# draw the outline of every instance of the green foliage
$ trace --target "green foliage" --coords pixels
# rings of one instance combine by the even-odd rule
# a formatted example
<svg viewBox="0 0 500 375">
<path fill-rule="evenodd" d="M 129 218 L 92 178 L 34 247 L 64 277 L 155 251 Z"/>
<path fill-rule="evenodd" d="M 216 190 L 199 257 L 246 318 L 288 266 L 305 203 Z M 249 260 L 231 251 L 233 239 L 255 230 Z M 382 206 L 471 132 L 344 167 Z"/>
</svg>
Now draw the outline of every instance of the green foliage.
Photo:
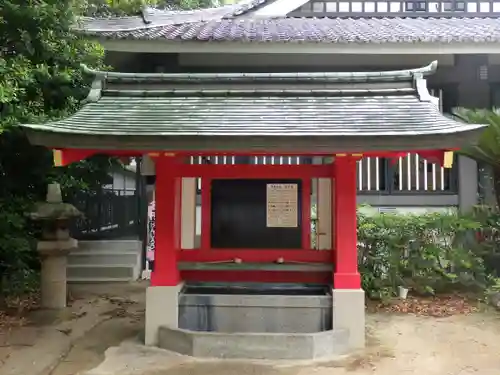
<svg viewBox="0 0 500 375">
<path fill-rule="evenodd" d="M 86 85 L 80 67 L 82 62 L 95 67 L 100 66 L 104 50 L 96 43 L 89 42 L 76 35 L 70 30 L 75 18 L 72 1 L 46 1 L 4 0 L 0 9 L 0 45 L 3 46 L 0 62 L 0 99 L 1 111 L 0 129 L 5 129 L 20 122 L 44 121 L 48 119 L 66 115 L 76 109 L 79 101 L 86 93 Z"/>
<path fill-rule="evenodd" d="M 491 283 L 485 291 L 485 294 L 486 300 L 490 299 L 493 297 L 498 297 L 500 294 L 500 278 L 496 277 L 492 277 L 491 279 Z"/>
<path fill-rule="evenodd" d="M 369 215 L 358 214 L 359 265 L 363 280 L 363 287 L 370 297 L 383 299 L 396 295 L 398 286 L 404 286 L 419 294 L 430 294 L 448 292 L 456 290 L 466 290 L 481 291 L 489 285 L 490 279 L 485 264 L 485 258 L 493 252 L 490 241 L 486 239 L 479 244 L 476 240 L 476 233 L 483 231 L 498 231 L 498 222 L 492 222 L 474 215 L 460 215 L 453 213 L 432 213 L 421 215 L 384 214 Z"/>
<path fill-rule="evenodd" d="M 459 108 L 454 111 L 454 115 L 464 121 L 473 124 L 483 124 L 488 125 L 477 142 L 463 149 L 459 153 L 477 161 L 481 165 L 486 165 L 492 170 L 493 186 L 495 190 L 495 194 L 498 208 L 500 205 L 500 109 L 494 109 L 490 110 L 484 109 L 469 109 Z"/>
<path fill-rule="evenodd" d="M 86 16 L 98 17 L 107 16 L 122 16 L 139 14 L 143 8 L 147 6 L 154 7 L 159 9 L 172 10 L 190 9 L 205 8 L 214 6 L 216 2 L 212 0 L 85 0 L 79 4 L 82 13 Z"/>
<path fill-rule="evenodd" d="M 28 290 L 33 287 L 38 264 L 33 252 L 34 243 L 33 236 L 22 210 L 31 208 L 28 202 L 24 199 L 17 197 L 9 201 L 0 202 L 0 288 L 1 295 L 19 294 Z"/>
<path fill-rule="evenodd" d="M 88 77 L 83 76 L 80 67 L 82 63 L 94 68 L 101 68 L 104 52 L 99 44 L 86 40 L 70 30 L 79 15 L 119 15 L 136 14 L 145 4 L 162 8 L 192 8 L 212 5 L 210 1 L 181 0 L 177 1 L 149 0 L 3 0 L 0 9 L 0 273 L 0 288 L 5 293 L 20 293 L 36 270 L 37 259 L 33 244 L 35 232 L 25 215 L 34 202 L 44 199 L 47 182 L 60 182 L 67 197 L 80 189 L 94 189 L 108 172 L 113 163 L 109 158 L 100 156 L 63 168 L 53 168 L 51 151 L 30 145 L 16 124 L 22 123 L 37 123 L 68 116 L 79 108 L 79 102 L 88 94 Z"/>
<path fill-rule="evenodd" d="M 211 0 L 174 0 L 174 4 L 178 5 L 181 9 L 190 9 L 205 8 L 215 6 L 217 3 Z"/>
<path fill-rule="evenodd" d="M 19 293 L 27 287 L 37 267 L 37 257 L 34 251 L 34 229 L 24 216 L 35 201 L 44 199 L 47 183 L 54 181 L 60 181 L 67 190 L 94 186 L 105 173 L 110 162 L 107 158 L 94 158 L 67 168 L 57 169 L 52 168 L 52 154 L 46 148 L 31 146 L 16 124 L 41 122 L 66 116 L 78 109 L 79 101 L 87 94 L 88 78 L 84 77 L 80 68 L 81 63 L 98 68 L 102 66 L 103 49 L 96 43 L 87 41 L 70 31 L 76 16 L 74 2 L 65 0 L 3 0 L 0 9 L 0 273 L 0 289 L 5 293 Z"/>
<path fill-rule="evenodd" d="M 482 109 L 469 109 L 459 108 L 454 111 L 454 115 L 466 122 L 473 124 L 484 124 L 488 126 L 482 134 L 477 143 L 470 146 L 461 151 L 465 155 L 470 157 L 476 160 L 492 166 L 500 167 L 500 109 L 494 109 L 490 110 Z"/>
</svg>

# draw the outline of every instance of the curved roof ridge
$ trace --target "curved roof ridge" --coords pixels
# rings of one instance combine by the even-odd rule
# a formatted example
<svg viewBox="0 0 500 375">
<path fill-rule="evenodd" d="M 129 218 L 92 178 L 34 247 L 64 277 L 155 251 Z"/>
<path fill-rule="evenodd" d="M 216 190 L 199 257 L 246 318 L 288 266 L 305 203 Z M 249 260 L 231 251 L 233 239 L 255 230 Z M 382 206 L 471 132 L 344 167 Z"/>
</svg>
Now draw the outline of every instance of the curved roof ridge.
<svg viewBox="0 0 500 375">
<path fill-rule="evenodd" d="M 126 81 L 203 81 L 217 80 L 217 82 L 232 81 L 252 81 L 263 80 L 270 81 L 274 80 L 283 81 L 291 80 L 296 81 L 351 81 L 355 82 L 366 81 L 403 81 L 412 80 L 417 76 L 425 76 L 433 74 L 437 70 L 438 62 L 434 61 L 426 66 L 418 68 L 411 69 L 371 72 L 334 72 L 308 73 L 310 72 L 296 73 L 131 73 L 102 71 L 91 69 L 82 63 L 82 68 L 86 74 L 94 75 L 98 79 Z"/>
</svg>

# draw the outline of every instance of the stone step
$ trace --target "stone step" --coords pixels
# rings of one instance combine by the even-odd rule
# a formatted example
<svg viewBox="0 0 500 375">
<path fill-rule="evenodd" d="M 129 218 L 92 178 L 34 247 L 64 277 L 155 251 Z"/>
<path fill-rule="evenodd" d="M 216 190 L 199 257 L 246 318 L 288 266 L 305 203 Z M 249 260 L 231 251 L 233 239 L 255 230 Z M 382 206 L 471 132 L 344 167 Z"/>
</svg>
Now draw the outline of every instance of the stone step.
<svg viewBox="0 0 500 375">
<path fill-rule="evenodd" d="M 68 283 L 75 284 L 81 283 L 84 284 L 89 284 L 108 283 L 128 283 L 132 281 L 128 278 L 90 278 L 92 279 L 86 278 L 72 278 L 68 280 Z"/>
<path fill-rule="evenodd" d="M 349 334 L 347 330 L 338 329 L 311 333 L 259 333 L 253 332 L 249 333 L 243 332 L 235 333 L 196 331 L 184 330 L 160 325 L 158 333 L 158 347 L 189 356 L 211 358 L 258 360 L 301 360 L 326 359 L 347 353 L 349 340 Z"/>
<path fill-rule="evenodd" d="M 106 251 L 102 252 L 98 251 L 87 251 L 89 252 L 70 253 L 68 257 L 68 265 L 93 265 L 97 264 L 104 265 L 124 265 L 135 266 L 141 263 L 141 254 L 136 252 L 131 251 L 127 252 L 112 252 Z"/>
<path fill-rule="evenodd" d="M 141 268 L 142 242 L 138 240 L 101 240 L 97 241 L 80 241 L 78 249 L 71 252 L 68 257 L 67 275 L 69 282 L 93 282 L 130 281 L 137 280 L 140 276 Z"/>
<path fill-rule="evenodd" d="M 78 280 L 85 280 L 91 282 L 97 282 L 100 280 L 131 281 L 137 280 L 140 276 L 140 264 L 136 266 L 128 264 L 114 264 L 110 265 L 100 264 L 89 264 L 81 265 L 68 264 L 67 269 L 67 273 L 68 281 L 71 282 Z"/>
<path fill-rule="evenodd" d="M 142 252 L 142 242 L 138 240 L 100 240 L 96 241 L 78 241 L 78 249 L 74 250 L 73 253 L 78 253 L 88 251 L 98 251 L 117 252 L 121 253 L 122 252 L 134 251 L 135 252 Z"/>
</svg>

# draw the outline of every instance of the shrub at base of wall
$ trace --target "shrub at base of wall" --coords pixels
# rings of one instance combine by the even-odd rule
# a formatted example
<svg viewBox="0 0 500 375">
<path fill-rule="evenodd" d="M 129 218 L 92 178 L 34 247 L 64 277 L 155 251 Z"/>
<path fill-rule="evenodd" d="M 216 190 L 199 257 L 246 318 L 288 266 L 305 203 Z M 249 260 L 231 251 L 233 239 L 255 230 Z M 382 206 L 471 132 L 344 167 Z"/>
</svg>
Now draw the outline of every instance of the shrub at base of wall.
<svg viewBox="0 0 500 375">
<path fill-rule="evenodd" d="M 496 283 L 495 276 L 500 269 L 499 246 L 500 213 L 485 207 L 477 207 L 471 214 L 447 213 L 432 213 L 420 215 L 387 213 L 372 215 L 358 214 L 358 244 L 359 266 L 363 279 L 363 286 L 369 298 L 384 299 L 396 296 L 401 285 L 415 294 L 428 295 L 461 291 L 482 292 Z"/>
</svg>

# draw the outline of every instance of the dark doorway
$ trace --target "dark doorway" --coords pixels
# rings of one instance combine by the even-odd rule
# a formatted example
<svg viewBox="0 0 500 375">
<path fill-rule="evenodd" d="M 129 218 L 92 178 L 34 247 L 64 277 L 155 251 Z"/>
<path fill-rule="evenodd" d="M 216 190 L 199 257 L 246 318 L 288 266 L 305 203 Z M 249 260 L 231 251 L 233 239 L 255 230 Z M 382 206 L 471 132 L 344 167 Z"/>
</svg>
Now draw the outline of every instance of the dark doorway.
<svg viewBox="0 0 500 375">
<path fill-rule="evenodd" d="M 301 197 L 302 185 L 300 180 L 240 179 L 226 179 L 222 180 L 213 180 L 211 188 L 211 248 L 225 249 L 229 248 L 250 249 L 301 249 L 301 223 L 302 201 Z M 267 184 L 297 184 L 297 218 L 298 226 L 293 228 L 267 227 Z"/>
</svg>

